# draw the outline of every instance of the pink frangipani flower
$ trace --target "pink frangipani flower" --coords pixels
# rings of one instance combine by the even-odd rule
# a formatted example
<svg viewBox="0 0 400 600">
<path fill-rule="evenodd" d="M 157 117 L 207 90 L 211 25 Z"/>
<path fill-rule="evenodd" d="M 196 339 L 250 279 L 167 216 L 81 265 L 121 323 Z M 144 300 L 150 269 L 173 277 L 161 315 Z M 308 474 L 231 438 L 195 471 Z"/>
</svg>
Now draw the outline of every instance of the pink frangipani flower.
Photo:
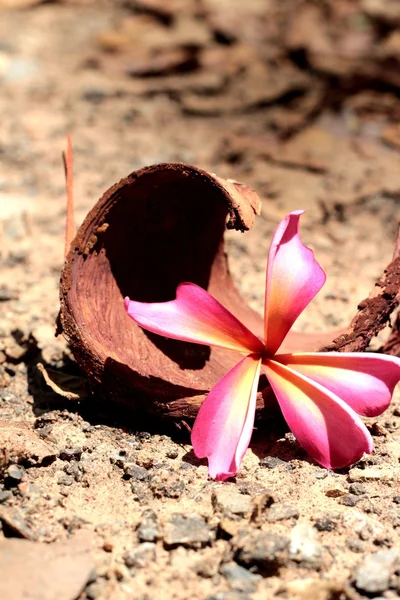
<svg viewBox="0 0 400 600">
<path fill-rule="evenodd" d="M 338 469 L 359 460 L 364 453 L 372 453 L 373 445 L 371 435 L 358 415 L 370 417 L 379 415 L 388 407 L 395 386 L 400 379 L 400 360 L 394 357 L 372 353 L 278 353 L 283 341 L 295 321 L 324 284 L 326 276 L 310 249 L 302 244 L 298 231 L 301 211 L 295 211 L 285 217 L 274 234 L 268 257 L 265 302 L 265 331 L 264 342 L 259 339 L 221 304 L 203 289 L 191 283 L 183 283 L 177 287 L 176 300 L 160 303 L 141 303 L 125 298 L 125 307 L 128 315 L 144 329 L 171 338 L 235 350 L 246 356 L 214 386 L 201 406 L 193 427 L 191 439 L 196 456 L 209 458 L 209 475 L 218 480 L 224 480 L 236 474 L 250 442 L 254 423 L 258 383 L 261 370 L 266 375 L 289 427 L 298 441 L 315 461 L 328 468 Z"/>
</svg>

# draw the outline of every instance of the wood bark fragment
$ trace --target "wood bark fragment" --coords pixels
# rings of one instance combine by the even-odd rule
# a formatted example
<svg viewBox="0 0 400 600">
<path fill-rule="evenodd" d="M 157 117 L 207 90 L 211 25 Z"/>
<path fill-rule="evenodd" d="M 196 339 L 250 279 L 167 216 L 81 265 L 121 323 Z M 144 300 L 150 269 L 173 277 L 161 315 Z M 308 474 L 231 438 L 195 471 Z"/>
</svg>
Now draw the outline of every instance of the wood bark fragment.
<svg viewBox="0 0 400 600">
<path fill-rule="evenodd" d="M 352 320 L 347 331 L 322 348 L 321 351 L 357 352 L 366 350 L 372 338 L 378 334 L 387 324 L 392 314 L 400 304 L 400 228 L 399 228 L 392 260 L 385 270 L 382 276 L 376 283 L 369 296 L 358 305 L 358 311 Z M 400 348 L 400 340 L 396 342 L 398 336 L 399 318 L 397 317 L 392 334 L 383 348 L 384 353 L 390 349 L 390 354 L 397 353 L 394 349 Z"/>
</svg>

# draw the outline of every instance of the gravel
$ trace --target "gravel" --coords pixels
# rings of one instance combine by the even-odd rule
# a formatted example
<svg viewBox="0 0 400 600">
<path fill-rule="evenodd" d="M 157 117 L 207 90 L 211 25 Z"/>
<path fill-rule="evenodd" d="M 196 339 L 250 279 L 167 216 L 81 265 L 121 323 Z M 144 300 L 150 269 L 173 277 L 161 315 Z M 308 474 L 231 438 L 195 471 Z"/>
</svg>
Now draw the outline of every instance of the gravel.
<svg viewBox="0 0 400 600">
<path fill-rule="evenodd" d="M 354 495 L 358 495 L 358 496 L 367 494 L 367 490 L 368 491 L 366 487 L 360 483 L 351 483 L 349 487 L 349 493 Z"/>
<path fill-rule="evenodd" d="M 255 591 L 258 583 L 262 578 L 260 575 L 252 573 L 252 572 L 234 562 L 230 562 L 222 565 L 219 572 L 225 577 L 228 582 L 241 591 L 251 592 Z"/>
<path fill-rule="evenodd" d="M 315 529 L 307 523 L 299 523 L 293 527 L 290 534 L 289 557 L 296 562 L 300 563 L 305 567 L 318 569 L 322 565 L 323 551 L 322 545 L 317 541 Z"/>
<path fill-rule="evenodd" d="M 137 547 L 124 553 L 123 558 L 125 565 L 129 568 L 135 567 L 138 568 L 144 568 L 148 567 L 151 563 L 155 561 L 156 553 L 156 544 L 149 542 L 145 542 Z"/>
<path fill-rule="evenodd" d="M 5 481 L 9 486 L 18 485 L 25 476 L 25 470 L 23 467 L 15 465 L 10 465 L 5 473 Z"/>
<path fill-rule="evenodd" d="M 315 520 L 314 527 L 319 531 L 328 531 L 328 532 L 332 531 L 337 527 L 337 523 L 333 520 L 327 517 L 320 517 Z"/>
<path fill-rule="evenodd" d="M 359 591 L 371 594 L 380 593 L 384 592 L 388 589 L 391 575 L 393 573 L 395 566 L 400 566 L 400 554 L 399 549 L 392 549 L 388 550 L 383 550 L 367 555 L 362 561 L 358 567 L 354 578 L 355 586 Z"/>
<path fill-rule="evenodd" d="M 279 572 L 279 567 L 287 562 L 287 549 L 290 541 L 284 536 L 257 530 L 240 533 L 231 540 L 231 544 L 233 548 L 236 559 L 242 565 L 249 567 L 256 566 L 260 571 L 270 573 Z"/>
<path fill-rule="evenodd" d="M 341 499 L 342 504 L 346 505 L 347 506 L 352 507 L 356 506 L 360 499 L 358 495 L 352 494 L 345 494 Z"/>
<path fill-rule="evenodd" d="M 287 463 L 281 459 L 277 457 L 267 456 L 260 460 L 259 465 L 259 466 L 264 468 L 273 469 L 281 465 L 285 465 Z"/>
<path fill-rule="evenodd" d="M 182 546 L 188 548 L 200 548 L 209 544 L 214 539 L 214 535 L 203 518 L 198 516 L 192 517 L 177 513 L 170 518 L 166 525 L 163 538 L 166 549 L 172 549 L 178 546 Z"/>
<path fill-rule="evenodd" d="M 139 466 L 134 465 L 126 468 L 124 472 L 124 477 L 127 479 L 132 479 L 135 481 L 148 481 L 150 478 L 150 474 L 148 470 L 144 468 Z"/>
<path fill-rule="evenodd" d="M 153 510 L 149 509 L 143 513 L 141 521 L 137 531 L 138 538 L 140 542 L 153 542 L 157 540 L 160 536 L 160 527 L 156 513 Z"/>
<path fill-rule="evenodd" d="M 252 508 L 251 498 L 248 496 L 240 493 L 235 486 L 224 486 L 213 491 L 211 498 L 212 505 L 215 511 L 217 512 L 235 515 L 243 517 L 251 512 Z"/>
<path fill-rule="evenodd" d="M 298 518 L 300 514 L 298 508 L 294 507 L 287 504 L 276 503 L 271 506 L 268 510 L 266 516 L 266 520 L 269 522 L 275 522 L 293 518 L 296 519 Z"/>
</svg>

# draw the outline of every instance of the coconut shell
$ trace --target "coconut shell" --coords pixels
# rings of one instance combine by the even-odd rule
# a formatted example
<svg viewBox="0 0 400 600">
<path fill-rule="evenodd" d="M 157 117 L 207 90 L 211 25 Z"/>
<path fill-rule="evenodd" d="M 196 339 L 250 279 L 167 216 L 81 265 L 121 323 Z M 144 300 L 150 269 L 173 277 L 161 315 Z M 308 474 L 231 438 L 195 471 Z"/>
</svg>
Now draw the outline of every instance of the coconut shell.
<svg viewBox="0 0 400 600">
<path fill-rule="evenodd" d="M 126 409 L 177 418 L 193 418 L 210 389 L 239 360 L 236 352 L 168 339 L 145 331 L 126 316 L 123 303 L 124 296 L 143 302 L 160 302 L 174 299 L 177 286 L 186 281 L 198 284 L 213 295 L 257 335 L 263 337 L 263 319 L 244 302 L 233 283 L 224 250 L 224 230 L 229 227 L 244 232 L 251 228 L 260 210 L 260 199 L 252 189 L 231 180 L 224 180 L 193 166 L 179 163 L 165 163 L 144 168 L 131 174 L 109 189 L 90 211 L 71 243 L 61 275 L 59 328 L 68 340 L 74 356 L 87 375 L 96 394 L 115 402 Z M 331 341 L 334 336 L 307 335 L 291 333 L 286 340 L 285 351 L 317 349 Z M 258 413 L 275 401 L 265 379 L 261 377 L 257 402 Z M 338 349 L 333 342 L 328 349 Z"/>
<path fill-rule="evenodd" d="M 145 302 L 159 302 L 173 299 L 179 282 L 190 281 L 205 288 L 254 330 L 262 332 L 262 320 L 244 302 L 233 285 L 224 251 L 223 236 L 226 226 L 243 231 L 251 228 L 260 209 L 260 201 L 256 193 L 244 185 L 220 179 L 193 166 L 173 163 L 156 165 L 134 172 L 108 190 L 88 214 L 71 244 L 61 276 L 60 297 L 61 302 L 59 323 L 77 361 L 87 374 L 96 391 L 133 410 L 138 409 L 175 417 L 193 417 L 210 389 L 238 359 L 237 353 L 164 338 L 144 331 L 126 316 L 123 304 L 124 297 Z"/>
</svg>

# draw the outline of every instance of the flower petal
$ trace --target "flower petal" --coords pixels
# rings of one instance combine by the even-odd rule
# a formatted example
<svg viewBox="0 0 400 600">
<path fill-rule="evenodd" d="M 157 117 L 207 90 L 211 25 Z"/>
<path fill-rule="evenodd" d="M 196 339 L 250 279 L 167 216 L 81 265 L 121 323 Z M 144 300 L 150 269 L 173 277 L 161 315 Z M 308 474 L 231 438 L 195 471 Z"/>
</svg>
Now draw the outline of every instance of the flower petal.
<svg viewBox="0 0 400 600">
<path fill-rule="evenodd" d="M 213 388 L 201 406 L 192 430 L 191 438 L 195 454 L 200 458 L 207 457 L 209 461 L 209 475 L 218 480 L 224 480 L 236 474 L 250 441 L 254 423 L 257 391 L 261 361 L 251 356 L 247 356 L 222 378 Z"/>
<path fill-rule="evenodd" d="M 285 217 L 278 227 L 274 235 L 268 255 L 265 303 L 265 344 L 268 351 L 271 355 L 277 351 L 286 335 L 297 318 L 325 283 L 326 275 L 315 259 L 313 251 L 302 244 L 298 233 L 300 216 L 304 211 L 299 210 L 291 213 Z"/>
<path fill-rule="evenodd" d="M 372 438 L 358 415 L 344 402 L 334 394 L 308 378 L 273 360 L 268 360 L 263 363 L 263 367 L 281 408 L 283 415 L 296 438 L 314 460 L 325 467 L 335 469 L 344 467 L 359 460 L 364 452 L 371 453 L 373 448 Z"/>
<path fill-rule="evenodd" d="M 333 353 L 305 353 L 280 355 L 274 356 L 277 361 L 307 376 L 338 396 L 360 415 L 371 417 L 379 415 L 389 406 L 394 389 L 400 378 L 400 358 L 380 354 L 368 353 Z"/>
<path fill-rule="evenodd" d="M 175 339 L 236 350 L 243 352 L 262 352 L 264 347 L 260 340 L 252 333 L 232 314 L 206 291 L 195 284 L 183 283 L 178 286 L 175 300 L 161 303 L 146 303 L 138 302 L 125 298 L 124 302 L 127 313 L 135 322 L 145 329 L 163 336 Z"/>
</svg>

